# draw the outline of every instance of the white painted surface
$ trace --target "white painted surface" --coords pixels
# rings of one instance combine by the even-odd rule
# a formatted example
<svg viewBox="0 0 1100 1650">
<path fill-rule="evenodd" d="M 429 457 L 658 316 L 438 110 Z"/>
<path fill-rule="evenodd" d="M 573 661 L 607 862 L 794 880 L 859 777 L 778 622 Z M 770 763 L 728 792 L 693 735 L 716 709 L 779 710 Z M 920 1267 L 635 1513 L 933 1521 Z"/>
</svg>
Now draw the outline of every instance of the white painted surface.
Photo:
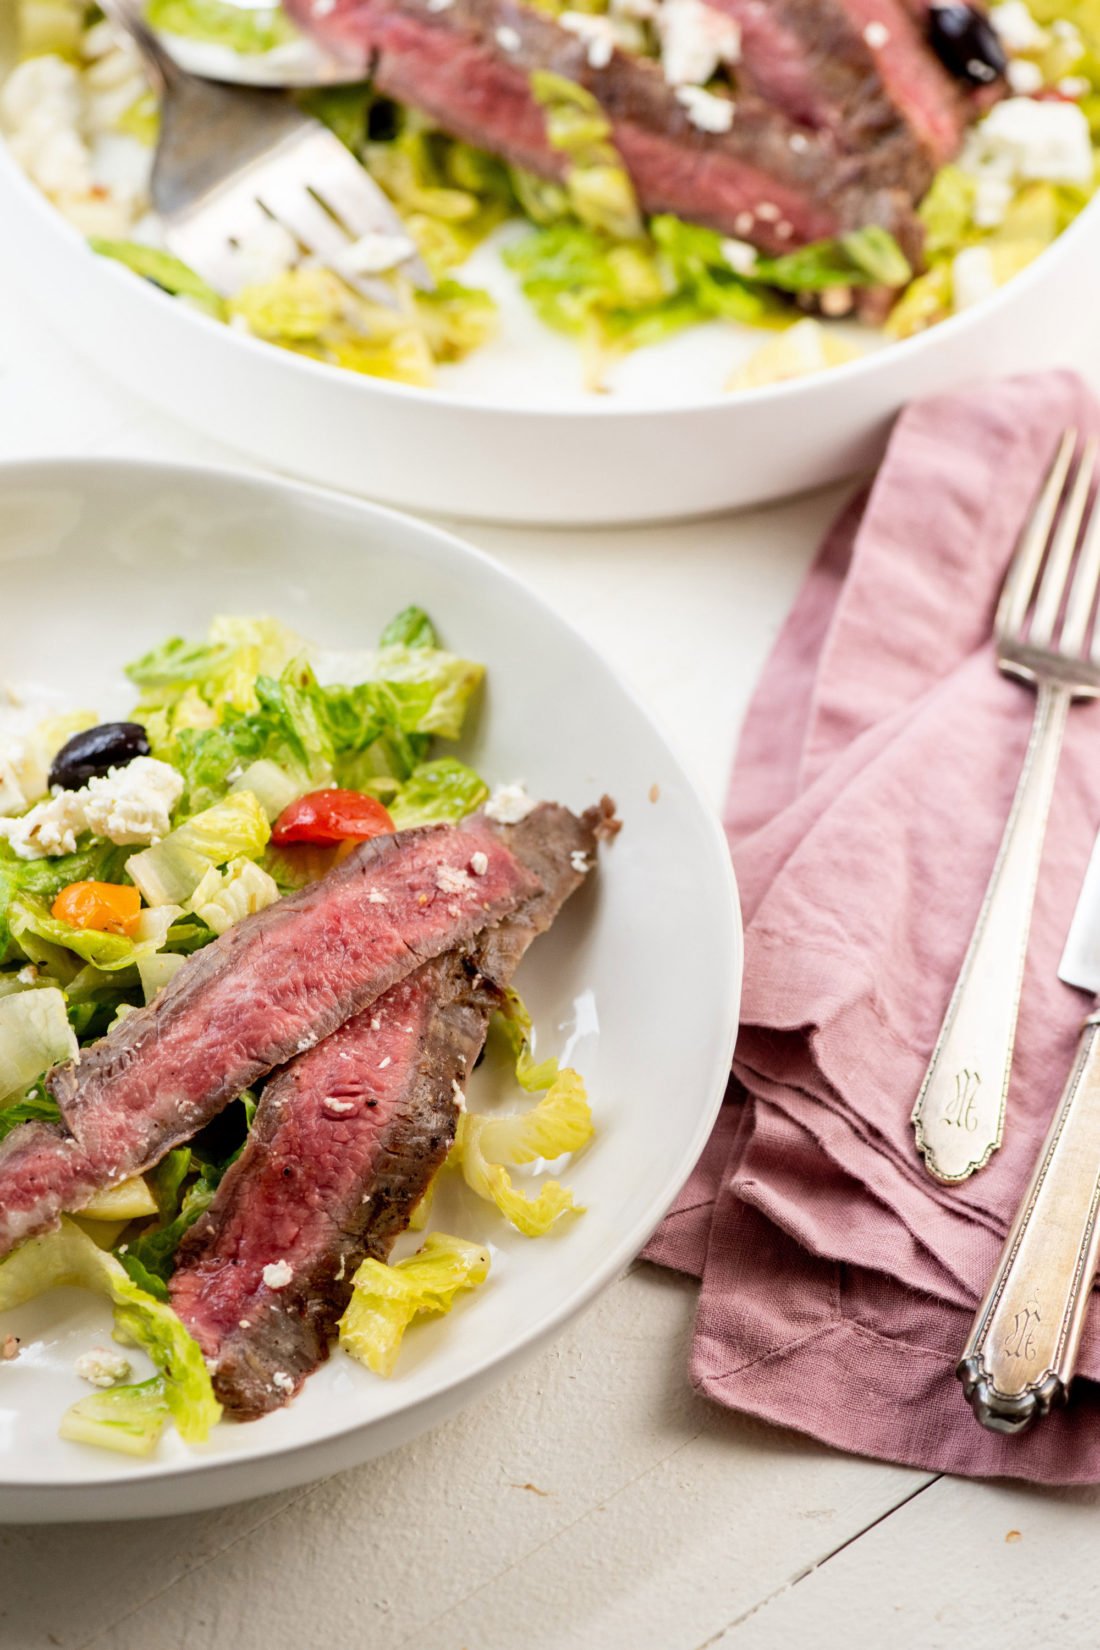
<svg viewBox="0 0 1100 1650">
<path fill-rule="evenodd" d="M 7 1650 L 277 1650 L 328 1645 L 366 1650 L 780 1650 L 790 1646 L 984 1647 L 1019 1641 L 1071 1650 L 1097 1644 L 1100 1588 L 1094 1562 L 1097 1496 L 967 1484 L 841 1456 L 801 1439 L 729 1414 L 694 1396 L 685 1377 L 695 1286 L 637 1264 L 544 1355 L 478 1406 L 400 1452 L 324 1484 L 223 1511 L 141 1525 L 0 1529 L 0 1644 Z M 593 534 L 476 529 L 466 535 L 504 559 L 601 646 L 661 718 L 717 804 L 746 697 L 838 493 L 732 519 Z M 3 268 L 0 253 L 0 457 L 79 452 L 129 453 L 225 462 L 227 455 L 113 388 L 105 388 L 21 306 Z"/>
</svg>

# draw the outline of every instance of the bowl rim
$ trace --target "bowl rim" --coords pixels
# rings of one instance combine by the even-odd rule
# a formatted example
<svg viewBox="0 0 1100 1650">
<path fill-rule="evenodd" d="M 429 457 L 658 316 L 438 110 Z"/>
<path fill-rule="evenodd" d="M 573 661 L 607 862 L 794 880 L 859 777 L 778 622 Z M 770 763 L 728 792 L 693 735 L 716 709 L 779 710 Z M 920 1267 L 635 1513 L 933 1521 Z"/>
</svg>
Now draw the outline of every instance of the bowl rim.
<svg viewBox="0 0 1100 1650">
<path fill-rule="evenodd" d="M 319 1426 L 310 1438 L 219 1458 L 192 1457 L 100 1477 L 41 1479 L 0 1475 L 0 1490 L 6 1495 L 24 1491 L 41 1501 L 61 1497 L 94 1497 L 186 1480 L 243 1474 L 277 1458 L 295 1458 L 339 1439 L 364 1435 L 377 1426 L 414 1416 L 450 1395 L 463 1395 L 495 1369 L 503 1369 L 558 1330 L 609 1284 L 640 1251 L 679 1194 L 702 1153 L 722 1105 L 738 1031 L 744 963 L 744 929 L 735 872 L 719 814 L 709 802 L 697 778 L 654 713 L 584 634 L 511 568 L 452 531 L 397 509 L 324 487 L 238 466 L 190 463 L 140 457 L 78 455 L 0 461 L 0 498 L 23 478 L 36 483 L 54 476 L 57 485 L 105 472 L 163 478 L 166 484 L 203 487 L 210 479 L 272 498 L 294 500 L 351 517 L 413 530 L 445 554 L 504 581 L 572 636 L 648 729 L 697 810 L 715 848 L 715 859 L 728 897 L 719 974 L 733 988 L 723 994 L 724 1018 L 715 1039 L 715 1057 L 707 1080 L 713 1091 L 656 1202 L 610 1245 L 599 1264 L 548 1314 L 505 1346 L 479 1356 L 458 1378 L 433 1381 L 422 1394 L 382 1415 L 356 1423 Z"/>
<path fill-rule="evenodd" d="M 980 302 L 920 332 L 815 374 L 738 392 L 721 392 L 668 406 L 615 404 L 614 397 L 590 396 L 541 406 L 482 394 L 460 396 L 444 387 L 411 385 L 355 373 L 330 363 L 317 361 L 236 330 L 189 305 L 175 301 L 149 281 L 137 279 L 122 264 L 94 253 L 83 235 L 21 170 L 5 140 L 0 136 L 0 188 L 7 184 L 30 210 L 38 210 L 44 224 L 101 265 L 104 280 L 120 282 L 120 300 L 172 304 L 183 324 L 201 327 L 244 352 L 261 351 L 266 363 L 272 351 L 279 351 L 284 371 L 319 385 L 341 386 L 341 393 L 432 408 L 469 417 L 503 415 L 524 420 L 659 421 L 768 406 L 815 396 L 886 375 L 895 361 L 899 368 L 942 347 L 949 351 L 957 337 L 992 318 L 1038 281 L 1054 278 L 1054 265 L 1073 255 L 1084 225 L 1100 214 L 1100 190 L 1070 225 L 1024 269 Z"/>
</svg>

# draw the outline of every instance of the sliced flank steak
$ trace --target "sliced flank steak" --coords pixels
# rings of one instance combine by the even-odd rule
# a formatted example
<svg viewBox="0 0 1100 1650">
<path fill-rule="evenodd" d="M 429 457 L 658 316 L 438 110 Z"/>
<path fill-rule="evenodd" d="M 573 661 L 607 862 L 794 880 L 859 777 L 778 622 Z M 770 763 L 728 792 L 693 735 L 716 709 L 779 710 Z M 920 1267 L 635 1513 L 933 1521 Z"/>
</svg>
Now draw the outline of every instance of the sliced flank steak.
<svg viewBox="0 0 1100 1650">
<path fill-rule="evenodd" d="M 876 73 L 875 55 L 835 0 L 824 6 L 853 59 L 830 97 L 816 87 L 806 61 L 809 48 L 795 27 L 770 18 L 786 8 L 764 5 L 762 24 L 746 19 L 765 97 L 745 74 L 728 131 L 702 130 L 658 63 L 615 49 L 606 62 L 591 63 L 589 44 L 545 12 L 510 0 L 361 0 L 293 0 L 293 15 L 328 44 L 369 65 L 374 83 L 382 92 L 427 114 L 445 130 L 543 176 L 561 178 L 568 160 L 547 143 L 544 114 L 530 88 L 532 70 L 549 70 L 584 87 L 596 97 L 611 123 L 613 138 L 645 213 L 670 212 L 776 252 L 874 223 L 889 229 L 910 252 L 919 242 L 912 207 L 931 179 L 934 156 L 953 141 L 940 105 L 929 92 L 927 121 L 941 135 L 926 145 Z M 914 80 L 933 79 L 945 105 L 954 106 L 950 79 L 929 51 L 920 49 L 918 27 L 900 10 L 898 28 L 912 44 Z M 796 53 L 792 63 L 773 62 L 769 52 L 779 45 Z M 736 16 L 743 0 L 721 0 L 724 9 Z M 811 0 L 787 0 L 793 14 Z"/>
<path fill-rule="evenodd" d="M 462 1090 L 484 1042 L 490 1016 L 528 944 L 550 925 L 564 901 L 582 881 L 607 817 L 596 809 L 580 820 L 564 809 L 546 809 L 503 834 L 538 877 L 539 889 L 500 924 L 418 970 L 317 1047 L 300 1055 L 267 1083 L 245 1149 L 225 1177 L 211 1206 L 186 1236 L 170 1286 L 173 1305 L 205 1353 L 219 1400 L 239 1419 L 253 1419 L 283 1404 L 324 1359 L 362 1258 L 385 1260 L 451 1147 Z"/>
<path fill-rule="evenodd" d="M 0 1145 L 0 1256 L 24 1236 L 53 1227 L 62 1211 L 80 1208 L 96 1191 L 143 1171 L 213 1118 L 242 1089 L 322 1039 L 428 960 L 459 946 L 539 892 L 538 878 L 523 860 L 524 845 L 538 830 L 539 809 L 503 840 L 503 828 L 479 813 L 460 825 L 420 828 L 364 843 L 322 880 L 244 920 L 192 957 L 149 1007 L 134 1012 L 72 1064 L 53 1070 L 47 1082 L 68 1131 L 36 1146 L 32 1186 L 22 1125 Z M 487 870 L 476 877 L 467 868 L 484 854 Z M 57 1174 L 42 1173 L 42 1158 L 53 1153 Z"/>
</svg>

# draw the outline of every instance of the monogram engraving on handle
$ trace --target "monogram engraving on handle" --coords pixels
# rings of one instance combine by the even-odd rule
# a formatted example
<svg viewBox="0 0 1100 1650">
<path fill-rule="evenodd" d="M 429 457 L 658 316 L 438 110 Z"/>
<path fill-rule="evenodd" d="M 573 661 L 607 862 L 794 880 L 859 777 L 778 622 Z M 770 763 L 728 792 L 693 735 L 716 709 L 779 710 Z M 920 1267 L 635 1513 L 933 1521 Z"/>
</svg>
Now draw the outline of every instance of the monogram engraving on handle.
<svg viewBox="0 0 1100 1650">
<path fill-rule="evenodd" d="M 976 1128 L 978 1120 L 976 1106 L 977 1094 L 981 1084 L 981 1076 L 976 1072 L 965 1068 L 954 1075 L 954 1094 L 948 1101 L 943 1114 L 945 1123 L 972 1133 Z"/>
<path fill-rule="evenodd" d="M 1038 1304 L 1031 1299 L 1023 1308 L 1014 1314 L 1012 1327 L 1003 1344 L 1006 1357 L 1031 1361 L 1036 1355 L 1033 1328 L 1042 1322 Z"/>
</svg>

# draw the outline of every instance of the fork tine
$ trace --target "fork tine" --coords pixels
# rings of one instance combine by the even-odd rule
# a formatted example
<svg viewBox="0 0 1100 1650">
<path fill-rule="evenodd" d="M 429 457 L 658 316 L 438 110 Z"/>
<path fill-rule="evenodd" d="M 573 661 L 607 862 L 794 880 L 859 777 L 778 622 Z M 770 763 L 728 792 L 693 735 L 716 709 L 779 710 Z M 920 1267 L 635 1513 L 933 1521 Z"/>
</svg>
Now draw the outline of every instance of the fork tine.
<svg viewBox="0 0 1100 1650">
<path fill-rule="evenodd" d="M 266 211 L 292 233 L 303 247 L 326 264 L 334 264 L 350 244 L 347 236 L 330 215 L 310 194 L 301 178 L 288 169 L 274 167 L 268 175 L 257 180 L 256 197 Z"/>
<path fill-rule="evenodd" d="M 1100 581 L 1100 514 L 1095 499 L 1090 514 L 1067 606 L 1061 641 L 1061 650 L 1068 653 L 1080 654 L 1084 651 L 1094 604 Z M 1093 437 L 1085 454 L 1095 459 L 1099 443 Z M 1094 640 L 1093 652 L 1100 643 Z"/>
<path fill-rule="evenodd" d="M 996 616 L 995 631 L 998 636 L 1018 634 L 1022 630 L 1077 440 L 1077 431 L 1070 427 L 1064 433 L 1048 470 L 1043 489 L 1026 525 L 1006 578 Z"/>
<path fill-rule="evenodd" d="M 1095 443 L 1090 442 L 1082 455 L 1068 496 L 1065 500 L 1049 551 L 1039 590 L 1029 636 L 1032 646 L 1047 646 L 1051 644 L 1064 598 L 1095 468 Z"/>
</svg>

